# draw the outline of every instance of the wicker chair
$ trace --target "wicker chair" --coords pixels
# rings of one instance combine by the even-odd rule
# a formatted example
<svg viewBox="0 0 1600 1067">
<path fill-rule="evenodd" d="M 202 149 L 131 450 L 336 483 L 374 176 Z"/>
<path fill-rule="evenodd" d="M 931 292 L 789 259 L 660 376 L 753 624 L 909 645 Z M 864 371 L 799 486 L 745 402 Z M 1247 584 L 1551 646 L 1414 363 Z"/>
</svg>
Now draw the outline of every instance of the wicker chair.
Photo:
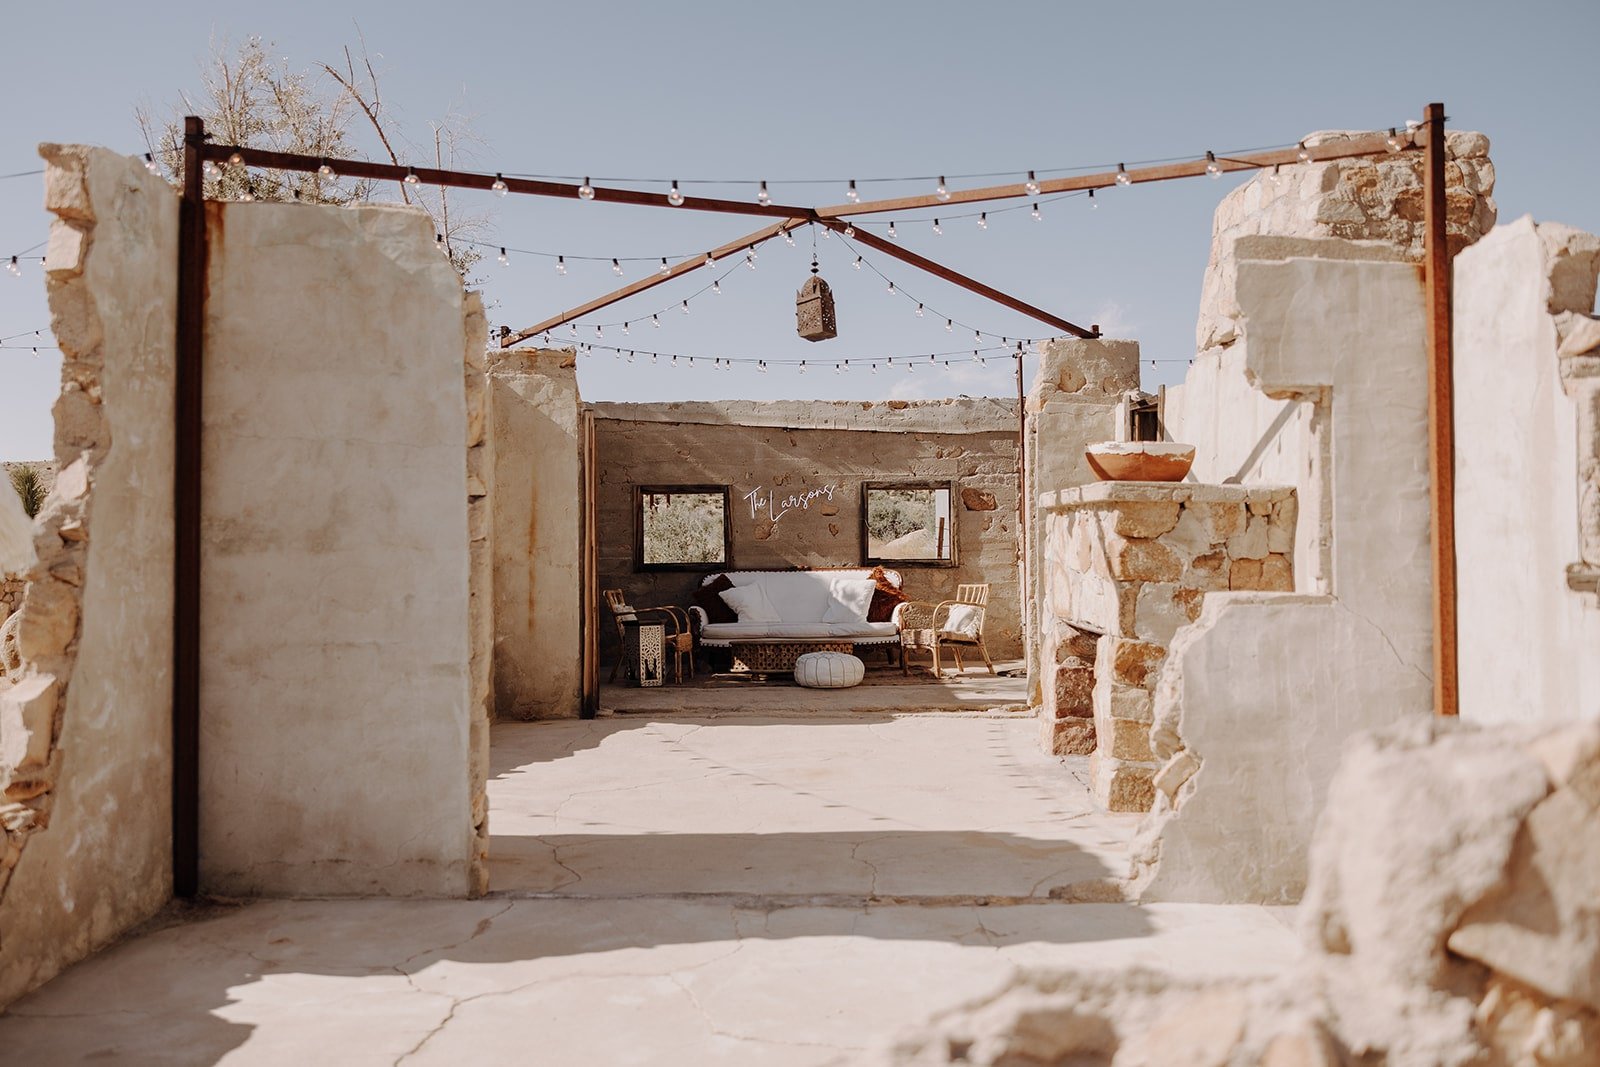
<svg viewBox="0 0 1600 1067">
<path fill-rule="evenodd" d="M 933 604 L 928 602 L 910 601 L 901 606 L 899 616 L 901 631 L 901 661 L 903 673 L 909 674 L 908 652 L 929 651 L 932 655 L 932 669 L 935 677 L 941 677 L 941 650 L 947 647 L 954 658 L 958 672 L 965 673 L 960 650 L 976 647 L 992 675 L 997 673 L 984 644 L 983 631 L 990 588 L 989 583 L 959 584 L 955 599 Z"/>
<path fill-rule="evenodd" d="M 603 596 L 612 614 L 619 642 L 624 641 L 624 623 L 640 620 L 662 623 L 663 629 L 663 651 L 673 657 L 674 680 L 680 683 L 684 681 L 684 659 L 688 659 L 688 677 L 692 678 L 696 670 L 694 658 L 694 636 L 688 611 L 674 606 L 637 608 L 628 604 L 623 589 L 603 590 Z M 607 680 L 614 682 L 623 659 L 620 653 Z"/>
</svg>

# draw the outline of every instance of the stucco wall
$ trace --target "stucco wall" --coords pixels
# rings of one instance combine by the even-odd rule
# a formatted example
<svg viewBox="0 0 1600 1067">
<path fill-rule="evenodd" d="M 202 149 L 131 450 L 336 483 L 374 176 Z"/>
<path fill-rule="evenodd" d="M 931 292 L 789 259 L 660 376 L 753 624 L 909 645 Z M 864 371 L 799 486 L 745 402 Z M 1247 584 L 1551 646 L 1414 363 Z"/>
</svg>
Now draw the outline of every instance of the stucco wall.
<svg viewBox="0 0 1600 1067">
<path fill-rule="evenodd" d="M 1368 250 L 1341 242 L 1309 241 L 1250 246 L 1252 256 L 1280 252 L 1284 258 L 1232 259 L 1241 315 L 1233 362 L 1238 378 L 1212 390 L 1222 401 L 1255 388 L 1268 396 L 1315 396 L 1318 446 L 1288 456 L 1299 500 L 1322 501 L 1326 595 L 1208 593 L 1198 622 L 1177 632 L 1156 687 L 1152 749 L 1166 763 L 1155 778 L 1156 802 L 1135 843 L 1136 886 L 1144 898 L 1229 903 L 1294 901 L 1304 889 L 1310 836 L 1345 739 L 1357 731 L 1431 713 L 1431 578 L 1424 297 L 1419 268 L 1409 263 L 1372 261 Z M 1223 441 L 1231 423 L 1189 408 L 1177 431 L 1191 436 L 1203 455 L 1238 455 L 1254 430 Z M 1196 379 L 1218 373 L 1199 367 Z"/>
<path fill-rule="evenodd" d="M 434 247 L 433 229 L 420 211 L 387 207 L 335 208 L 295 204 L 211 203 L 203 465 L 201 878 L 204 891 L 236 895 L 467 894 L 473 835 L 468 777 L 469 693 L 465 350 L 468 311 L 460 280 Z"/>
<path fill-rule="evenodd" d="M 898 565 L 912 599 L 938 601 L 953 596 L 960 582 L 989 582 L 992 590 L 984 636 L 992 657 L 1021 656 L 1016 530 L 1016 402 L 981 399 L 917 402 L 730 402 L 661 405 L 597 404 L 599 571 L 602 588 L 622 587 L 636 604 L 687 604 L 705 572 L 634 572 L 633 490 L 636 485 L 704 484 L 729 486 L 733 555 L 726 570 L 860 565 L 861 483 L 935 480 L 953 485 L 957 567 Z M 833 485 L 833 493 L 770 524 L 764 512 L 754 515 L 746 495 L 754 491 L 783 495 Z M 977 490 L 993 499 L 963 502 L 962 489 Z M 602 656 L 610 656 L 615 635 L 603 632 Z"/>
<path fill-rule="evenodd" d="M 55 407 L 55 450 L 60 476 L 36 527 L 37 562 L 18 622 L 23 668 L 19 687 L 0 696 L 0 778 L 6 785 L 0 818 L 7 836 L 0 880 L 0 1006 L 154 914 L 170 896 L 171 691 L 174 332 L 177 200 L 171 189 L 133 160 L 103 150 L 47 145 L 46 207 L 56 215 L 47 256 L 52 328 L 63 354 L 62 393 Z"/>
<path fill-rule="evenodd" d="M 491 352 L 489 367 L 494 444 L 493 542 L 494 564 L 494 680 L 496 715 L 524 719 L 577 716 L 581 711 L 582 655 L 581 551 L 583 494 L 579 432 L 579 404 L 574 353 L 562 350 L 515 349 Z"/>
<path fill-rule="evenodd" d="M 1455 320 L 1458 562 L 1461 715 L 1470 721 L 1531 723 L 1600 717 L 1600 598 L 1580 580 L 1583 572 L 1600 573 L 1600 538 L 1587 555 L 1581 535 L 1580 496 L 1586 486 L 1600 531 L 1600 323 L 1592 319 L 1600 239 L 1560 225 L 1536 224 L 1526 217 L 1496 230 L 1456 260 Z M 1580 581 L 1569 583 L 1569 567 Z"/>
</svg>

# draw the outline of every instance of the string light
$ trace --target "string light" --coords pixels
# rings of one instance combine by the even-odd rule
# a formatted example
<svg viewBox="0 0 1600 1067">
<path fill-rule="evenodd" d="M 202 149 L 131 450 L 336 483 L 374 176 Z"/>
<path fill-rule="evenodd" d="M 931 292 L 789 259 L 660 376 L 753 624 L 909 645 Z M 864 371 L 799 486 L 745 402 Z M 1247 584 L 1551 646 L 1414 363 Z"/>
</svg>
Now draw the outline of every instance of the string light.
<svg viewBox="0 0 1600 1067">
<path fill-rule="evenodd" d="M 208 159 L 202 162 L 202 173 L 204 178 L 211 179 L 217 178 L 220 174 L 220 170 L 212 160 Z"/>
<path fill-rule="evenodd" d="M 918 318 L 924 317 L 924 305 L 919 302 L 916 310 L 916 314 Z"/>
<path fill-rule="evenodd" d="M 988 225 L 987 212 L 985 211 L 980 213 L 978 223 L 978 227 L 983 230 L 988 230 Z"/>
<path fill-rule="evenodd" d="M 796 243 L 791 230 L 784 230 L 783 235 L 784 239 L 790 247 L 794 247 Z"/>
<path fill-rule="evenodd" d="M 720 281 L 714 280 L 711 286 L 711 290 L 714 294 L 719 295 L 721 294 Z"/>
<path fill-rule="evenodd" d="M 509 260 L 506 249 L 507 248 L 501 247 L 497 260 L 502 267 L 509 267 Z"/>
<path fill-rule="evenodd" d="M 888 226 L 887 232 L 887 236 L 892 239 L 897 237 L 897 231 L 895 223 L 891 220 Z"/>
<path fill-rule="evenodd" d="M 943 231 L 939 219 L 935 218 L 933 221 L 932 230 L 933 234 L 937 236 L 942 235 Z"/>
<path fill-rule="evenodd" d="M 852 224 L 847 222 L 844 232 L 844 234 L 847 238 L 855 236 L 855 230 Z"/>
<path fill-rule="evenodd" d="M 624 273 L 623 269 L 619 261 L 615 256 L 611 259 L 612 271 L 615 275 L 620 276 Z"/>
<path fill-rule="evenodd" d="M 603 339 L 603 326 L 597 325 L 595 328 L 596 339 Z"/>
<path fill-rule="evenodd" d="M 1042 215 L 1038 202 L 1033 202 L 1030 214 L 1035 221 L 1042 221 Z"/>
<path fill-rule="evenodd" d="M 757 196 L 757 202 L 764 206 L 769 204 L 771 199 L 766 180 L 762 180 L 759 185 L 759 190 Z"/>
<path fill-rule="evenodd" d="M 661 326 L 659 319 L 659 313 L 651 315 L 652 327 L 659 329 Z"/>
<path fill-rule="evenodd" d="M 684 202 L 684 196 L 680 190 L 678 182 L 674 180 L 671 185 L 667 198 L 668 203 L 674 206 L 681 206 Z"/>
<path fill-rule="evenodd" d="M 1131 176 L 1126 169 L 1125 164 L 1119 162 L 1115 179 L 1117 184 L 1125 187 L 1132 184 L 1132 180 Z"/>
<path fill-rule="evenodd" d="M 236 151 L 230 155 L 227 161 L 229 165 L 236 167 L 242 167 L 244 163 L 242 155 Z"/>
<path fill-rule="evenodd" d="M 240 202 L 253 202 L 255 198 L 253 190 L 253 185 L 247 183 L 246 186 L 239 196 Z"/>
<path fill-rule="evenodd" d="M 1033 170 L 1029 170 L 1026 181 L 1024 185 L 1025 192 L 1030 196 L 1038 196 L 1040 192 L 1040 187 Z"/>
<path fill-rule="evenodd" d="M 19 264 L 19 257 L 16 255 L 12 255 L 7 266 L 8 272 L 14 276 L 20 277 L 22 273 Z"/>
<path fill-rule="evenodd" d="M 325 159 L 319 167 L 317 172 L 320 177 L 326 180 L 332 180 L 336 175 L 330 161 Z"/>
<path fill-rule="evenodd" d="M 1274 164 L 1273 168 L 1267 173 L 1266 177 L 1271 183 L 1276 184 L 1280 181 L 1280 164 Z"/>
<path fill-rule="evenodd" d="M 403 180 L 405 184 L 413 186 L 420 184 L 420 178 L 413 168 L 409 168 Z"/>
<path fill-rule="evenodd" d="M 745 259 L 745 264 L 749 269 L 753 271 L 757 269 L 756 254 L 752 246 L 747 252 Z"/>
<path fill-rule="evenodd" d="M 1213 151 L 1207 150 L 1206 155 L 1207 163 L 1205 169 L 1205 173 L 1212 179 L 1220 179 L 1222 172 L 1222 168 L 1217 160 Z"/>
<path fill-rule="evenodd" d="M 1405 142 L 1398 134 L 1396 128 L 1392 127 L 1388 129 L 1388 135 L 1385 142 L 1390 152 L 1400 152 L 1404 146 Z"/>
<path fill-rule="evenodd" d="M 1297 161 L 1303 164 L 1311 161 L 1311 153 L 1305 141 L 1303 140 L 1298 143 Z"/>
<path fill-rule="evenodd" d="M 935 191 L 935 197 L 941 201 L 948 201 L 950 198 L 950 194 L 947 188 L 945 178 L 941 175 L 939 178 Z"/>
<path fill-rule="evenodd" d="M 845 198 L 852 203 L 859 203 L 859 194 L 857 190 L 856 181 L 850 178 Z"/>
<path fill-rule="evenodd" d="M 592 201 L 595 197 L 595 190 L 590 183 L 590 178 L 586 176 L 577 191 L 580 199 Z"/>
<path fill-rule="evenodd" d="M 894 295 L 896 292 L 895 283 L 891 280 L 888 284 L 887 291 L 890 295 Z"/>
<path fill-rule="evenodd" d="M 564 256 L 558 256 L 555 268 L 556 274 L 564 276 L 567 274 L 567 269 Z"/>
<path fill-rule="evenodd" d="M 1097 210 L 1099 205 L 1095 198 L 1095 189 L 1088 189 L 1089 206 L 1091 210 Z"/>
<path fill-rule="evenodd" d="M 622 325 L 622 331 L 625 336 L 631 335 L 631 322 L 625 321 Z"/>
<path fill-rule="evenodd" d="M 948 318 L 947 319 L 945 328 L 946 332 L 953 332 L 953 320 Z"/>
<path fill-rule="evenodd" d="M 144 153 L 144 165 L 146 170 L 153 175 L 160 175 L 160 167 L 154 159 L 152 153 Z"/>
<path fill-rule="evenodd" d="M 671 271 L 667 260 L 665 257 L 661 257 L 660 261 L 660 265 L 657 272 L 662 275 L 666 275 Z"/>
<path fill-rule="evenodd" d="M 807 364 L 805 360 L 801 360 L 798 369 L 798 373 L 802 375 L 806 373 Z"/>
<path fill-rule="evenodd" d="M 688 300 L 684 299 L 680 304 L 683 315 L 690 315 L 690 310 Z"/>
<path fill-rule="evenodd" d="M 502 197 L 506 196 L 509 192 L 509 188 L 502 175 L 497 172 L 495 180 L 490 187 L 493 192 Z"/>
<path fill-rule="evenodd" d="M 862 257 L 858 255 L 855 259 L 853 265 L 854 269 L 858 271 L 862 269 L 863 263 Z"/>
<path fill-rule="evenodd" d="M 716 262 L 714 255 L 708 251 L 703 265 L 706 269 L 710 270 L 715 268 Z"/>
</svg>

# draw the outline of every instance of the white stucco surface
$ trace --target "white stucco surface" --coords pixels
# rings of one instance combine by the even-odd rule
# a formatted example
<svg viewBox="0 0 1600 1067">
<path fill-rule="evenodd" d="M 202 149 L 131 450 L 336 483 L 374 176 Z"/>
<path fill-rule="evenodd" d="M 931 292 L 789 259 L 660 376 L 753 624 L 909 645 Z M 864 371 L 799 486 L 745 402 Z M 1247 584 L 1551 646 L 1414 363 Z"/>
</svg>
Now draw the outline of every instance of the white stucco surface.
<svg viewBox="0 0 1600 1067">
<path fill-rule="evenodd" d="M 493 417 L 494 491 L 492 495 L 494 574 L 494 704 L 497 717 L 523 719 L 573 717 L 581 713 L 582 657 L 581 551 L 583 495 L 575 354 L 568 350 L 513 349 L 490 354 L 489 384 Z"/>
<path fill-rule="evenodd" d="M 15 493 L 0 493 L 0 573 L 19 573 L 31 566 L 35 559 L 32 542 L 33 532 L 32 522 L 24 510 L 19 496 Z"/>
<path fill-rule="evenodd" d="M 206 341 L 202 646 L 202 888 L 228 895 L 466 894 L 472 836 L 468 776 L 468 594 L 464 294 L 421 212 L 385 207 L 347 209 L 258 203 L 213 205 Z"/>
<path fill-rule="evenodd" d="M 1566 568 L 1580 562 L 1578 396 L 1600 387 L 1600 381 L 1563 384 L 1555 312 L 1593 312 L 1594 287 L 1588 285 L 1586 307 L 1556 307 L 1549 280 L 1554 256 L 1531 217 L 1498 228 L 1457 258 L 1455 305 L 1457 517 L 1461 715 L 1469 721 L 1527 723 L 1600 718 L 1600 603 L 1594 594 L 1569 588 Z"/>
<path fill-rule="evenodd" d="M 1153 743 L 1174 772 L 1157 776 L 1157 805 L 1142 828 L 1135 868 L 1143 899 L 1243 902 L 1292 902 L 1304 890 L 1306 850 L 1344 739 L 1353 732 L 1431 711 L 1431 566 L 1428 498 L 1426 354 L 1421 273 L 1415 265 L 1377 260 L 1345 242 L 1307 240 L 1255 246 L 1251 254 L 1284 253 L 1285 259 L 1235 257 L 1242 333 L 1218 366 L 1196 366 L 1194 376 L 1204 387 L 1185 396 L 1181 428 L 1214 466 L 1238 463 L 1246 483 L 1255 481 L 1252 464 L 1221 456 L 1240 455 L 1266 413 L 1264 404 L 1243 405 L 1246 433 L 1224 418 L 1199 415 L 1199 401 L 1215 402 L 1253 387 L 1265 395 L 1316 397 L 1306 418 L 1315 431 L 1286 451 L 1281 477 L 1291 478 L 1303 504 L 1323 502 L 1317 543 L 1326 577 L 1323 593 L 1208 595 L 1201 618 L 1175 638 L 1157 687 Z M 1304 528 L 1296 536 L 1296 569 L 1306 540 Z M 1176 773 L 1179 763 L 1199 767 L 1189 777 Z M 1230 366 L 1237 377 L 1230 385 L 1219 378 Z"/>
<path fill-rule="evenodd" d="M 52 673 L 64 691 L 44 826 L 29 837 L 0 901 L 0 1005 L 154 914 L 170 896 L 170 855 L 173 407 L 177 197 L 136 161 L 105 150 L 47 145 L 47 206 L 56 214 L 48 256 L 52 327 L 64 352 L 63 397 L 56 405 L 56 458 L 63 471 L 39 519 L 42 584 L 78 600 L 76 646 L 69 621 L 52 637 L 23 634 L 24 674 Z M 57 534 L 65 522 L 81 528 L 81 539 L 68 542 Z M 99 403 L 85 405 L 83 383 L 96 383 Z"/>
</svg>

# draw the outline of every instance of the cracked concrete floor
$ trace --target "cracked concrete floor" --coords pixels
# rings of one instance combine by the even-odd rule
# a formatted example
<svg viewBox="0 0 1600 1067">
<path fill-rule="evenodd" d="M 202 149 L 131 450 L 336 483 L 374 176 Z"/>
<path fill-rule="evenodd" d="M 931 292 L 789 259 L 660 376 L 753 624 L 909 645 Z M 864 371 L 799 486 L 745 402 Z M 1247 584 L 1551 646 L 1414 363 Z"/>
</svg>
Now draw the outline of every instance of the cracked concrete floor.
<svg viewBox="0 0 1600 1067">
<path fill-rule="evenodd" d="M 1048 900 L 1049 888 L 1120 870 L 1127 821 L 1094 814 L 1072 768 L 1034 752 L 1031 720 L 942 716 L 799 722 L 745 717 L 513 724 L 496 728 L 492 791 L 496 895 L 481 901 L 266 901 L 204 910 L 132 939 L 71 970 L 0 1016 L 0 1058 L 7 1062 L 157 1064 L 843 1064 L 932 1013 L 994 990 L 1019 968 L 1090 971 L 1139 967 L 1189 975 L 1246 976 L 1279 972 L 1296 953 L 1279 911 L 1250 907 L 1061 903 Z"/>
</svg>

